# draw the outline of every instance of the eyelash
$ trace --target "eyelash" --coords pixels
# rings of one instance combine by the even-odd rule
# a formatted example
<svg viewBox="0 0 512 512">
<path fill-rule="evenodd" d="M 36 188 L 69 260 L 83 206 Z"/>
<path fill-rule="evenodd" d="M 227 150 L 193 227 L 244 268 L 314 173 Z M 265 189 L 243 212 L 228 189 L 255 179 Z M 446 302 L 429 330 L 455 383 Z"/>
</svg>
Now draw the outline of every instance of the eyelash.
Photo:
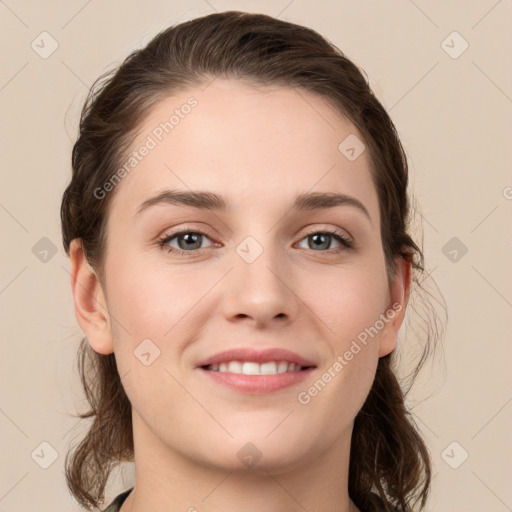
<svg viewBox="0 0 512 512">
<path fill-rule="evenodd" d="M 351 241 L 341 232 L 335 229 L 327 229 L 325 230 L 317 230 L 307 233 L 300 241 L 310 236 L 317 234 L 324 234 L 333 236 L 338 241 L 342 244 L 343 248 L 334 249 L 334 255 L 345 250 L 350 251 L 355 248 L 355 244 Z M 207 234 L 199 230 L 184 229 L 178 232 L 165 235 L 158 240 L 158 246 L 162 249 L 172 240 L 180 235 L 187 234 L 196 234 L 209 238 Z M 174 247 L 167 246 L 168 252 L 172 252 L 176 254 L 189 257 L 197 254 L 197 253 L 203 249 L 186 250 L 178 249 Z M 329 253 L 333 249 L 325 251 L 314 251 L 312 252 Z"/>
</svg>

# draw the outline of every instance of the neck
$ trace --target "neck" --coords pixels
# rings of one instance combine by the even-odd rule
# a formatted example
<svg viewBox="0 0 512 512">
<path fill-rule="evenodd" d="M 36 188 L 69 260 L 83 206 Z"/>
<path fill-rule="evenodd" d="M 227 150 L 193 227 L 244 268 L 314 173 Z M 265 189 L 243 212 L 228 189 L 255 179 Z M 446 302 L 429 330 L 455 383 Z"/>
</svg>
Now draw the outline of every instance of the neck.
<svg viewBox="0 0 512 512">
<path fill-rule="evenodd" d="M 284 510 L 291 512 L 315 511 L 320 512 L 360 512 L 348 496 L 348 466 L 350 451 L 351 430 L 344 432 L 340 439 L 325 452 L 285 466 L 267 466 L 261 461 L 252 468 L 213 467 L 187 457 L 161 444 L 138 416 L 134 414 L 133 419 L 135 470 L 136 485 L 121 507 L 121 512 L 173 512 L 177 511 L 198 512 L 259 512 L 263 510 Z"/>
</svg>

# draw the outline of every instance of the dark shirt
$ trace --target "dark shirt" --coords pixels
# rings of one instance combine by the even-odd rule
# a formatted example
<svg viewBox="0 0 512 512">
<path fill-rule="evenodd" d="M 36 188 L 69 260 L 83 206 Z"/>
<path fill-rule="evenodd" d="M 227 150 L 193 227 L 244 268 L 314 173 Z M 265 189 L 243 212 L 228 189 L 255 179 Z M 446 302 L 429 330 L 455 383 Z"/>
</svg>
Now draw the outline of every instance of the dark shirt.
<svg viewBox="0 0 512 512">
<path fill-rule="evenodd" d="M 118 495 L 112 502 L 103 512 L 117 512 L 119 511 L 121 506 L 124 502 L 130 493 L 133 489 L 133 487 L 129 489 Z"/>
</svg>

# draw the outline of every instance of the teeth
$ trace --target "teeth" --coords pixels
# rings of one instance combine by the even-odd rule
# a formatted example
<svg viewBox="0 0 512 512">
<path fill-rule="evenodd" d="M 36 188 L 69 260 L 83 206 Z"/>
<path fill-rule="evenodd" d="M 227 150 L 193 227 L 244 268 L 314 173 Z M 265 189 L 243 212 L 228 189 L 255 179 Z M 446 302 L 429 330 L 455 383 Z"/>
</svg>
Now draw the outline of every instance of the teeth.
<svg viewBox="0 0 512 512">
<path fill-rule="evenodd" d="M 262 373 L 264 372 L 260 371 L 261 366 L 257 363 L 251 362 L 244 362 L 242 366 L 241 371 L 237 373 L 242 373 L 246 375 L 257 375 Z M 231 370 L 233 364 L 229 363 L 228 364 L 228 370 Z"/>
<path fill-rule="evenodd" d="M 287 372 L 288 368 L 288 363 L 284 361 L 280 362 L 279 363 L 277 369 L 277 373 L 283 373 Z"/>
<path fill-rule="evenodd" d="M 274 375 L 280 373 L 300 371 L 302 366 L 284 361 L 276 362 L 268 362 L 261 364 L 254 362 L 229 361 L 218 364 L 213 364 L 208 366 L 208 369 L 214 371 L 235 373 L 249 375 Z"/>
</svg>

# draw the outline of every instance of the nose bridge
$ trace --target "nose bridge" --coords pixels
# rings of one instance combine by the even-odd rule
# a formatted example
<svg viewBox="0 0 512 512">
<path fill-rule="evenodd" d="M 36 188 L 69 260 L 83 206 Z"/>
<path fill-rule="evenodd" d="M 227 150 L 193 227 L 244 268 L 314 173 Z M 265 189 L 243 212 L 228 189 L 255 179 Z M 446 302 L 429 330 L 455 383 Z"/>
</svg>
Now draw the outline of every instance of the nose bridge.
<svg viewBox="0 0 512 512">
<path fill-rule="evenodd" d="M 278 315 L 293 315 L 294 311 L 295 298 L 290 288 L 294 288 L 288 282 L 290 274 L 286 269 L 286 255 L 274 240 L 274 231 L 266 232 L 262 229 L 259 234 L 250 235 L 243 239 L 235 248 L 234 268 L 230 274 L 230 294 L 226 299 L 226 313 L 231 316 L 236 315 L 249 316 L 259 321 L 269 320 Z"/>
<path fill-rule="evenodd" d="M 236 268 L 236 273 L 246 284 L 252 288 L 270 288 L 277 292 L 277 288 L 281 287 L 282 283 L 276 275 L 283 266 L 281 262 L 285 259 L 285 254 L 280 254 L 280 248 L 274 240 L 273 232 L 268 233 L 262 233 L 254 236 L 250 235 L 241 241 L 236 248 L 236 253 L 238 257 L 235 264 Z"/>
</svg>

